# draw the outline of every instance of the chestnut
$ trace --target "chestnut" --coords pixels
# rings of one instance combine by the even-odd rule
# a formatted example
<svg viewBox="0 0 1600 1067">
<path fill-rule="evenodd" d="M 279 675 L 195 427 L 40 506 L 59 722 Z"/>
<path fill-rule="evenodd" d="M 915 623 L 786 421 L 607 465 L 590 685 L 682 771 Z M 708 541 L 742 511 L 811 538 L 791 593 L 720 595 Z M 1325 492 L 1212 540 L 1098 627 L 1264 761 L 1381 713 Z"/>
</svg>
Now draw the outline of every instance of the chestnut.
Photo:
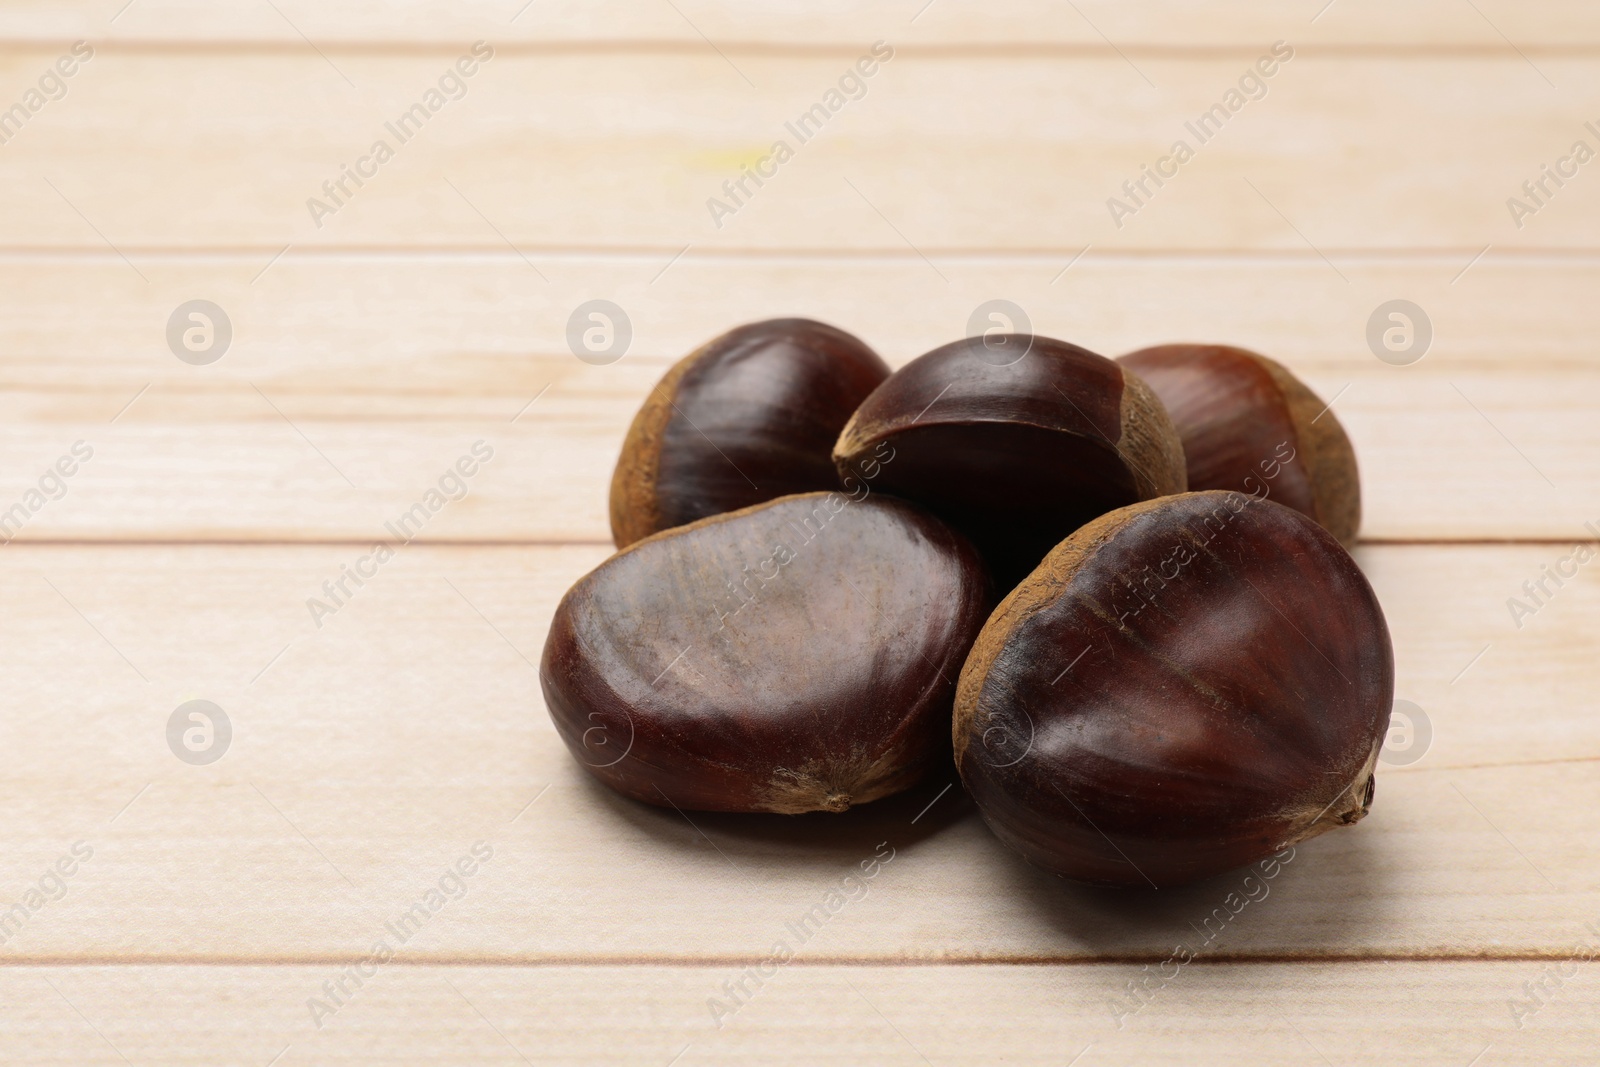
<svg viewBox="0 0 1600 1067">
<path fill-rule="evenodd" d="M 615 545 L 623 548 L 648 534 L 785 495 L 840 487 L 830 459 L 831 446 L 856 406 L 890 374 L 883 360 L 855 336 L 817 321 L 790 318 L 751 323 L 722 334 L 673 365 L 654 388 L 630 426 L 611 483 L 609 512 Z"/>
<path fill-rule="evenodd" d="M 836 492 L 793 495 L 645 537 L 576 582 L 557 608 L 542 655 L 540 678 L 550 715 L 574 757 L 602 782 L 639 801 L 684 809 L 747 812 L 839 811 L 909 788 L 934 766 L 948 765 L 951 705 L 961 664 L 990 607 L 988 576 L 975 548 L 935 517 L 903 501 L 869 495 L 864 484 L 855 496 Z"/>
<path fill-rule="evenodd" d="M 1142 502 L 1099 517 L 1066 539 L 1001 603 L 983 629 L 962 671 L 954 712 L 954 752 L 962 780 L 996 835 L 1032 862 L 1071 879 L 1112 886 L 1173 886 L 1237 867 L 1365 815 L 1372 798 L 1374 766 L 1387 730 L 1394 684 L 1392 647 L 1380 605 L 1355 562 L 1330 533 L 1298 511 L 1247 494 L 1209 490 Z"/>
<path fill-rule="evenodd" d="M 1039 335 L 966 338 L 934 349 L 898 370 L 871 393 L 845 426 L 833 451 L 841 476 L 867 479 L 875 488 L 921 503 L 974 540 L 1003 588 L 1027 574 L 1054 545 L 1085 522 L 1115 508 L 1186 488 L 1182 444 L 1159 400 L 1143 382 L 1116 362 L 1071 344 Z"/>
<path fill-rule="evenodd" d="M 1353 447 L 1335 414 L 1318 396 L 1281 364 L 1252 351 L 1224 345 L 1172 344 L 1142 349 L 1118 358 L 1143 378 L 1162 400 L 1183 442 L 1190 490 L 1235 490 L 1260 495 L 1264 485 L 1270 498 L 1316 519 L 1347 547 L 1355 544 L 1361 518 L 1359 478 Z"/>
</svg>

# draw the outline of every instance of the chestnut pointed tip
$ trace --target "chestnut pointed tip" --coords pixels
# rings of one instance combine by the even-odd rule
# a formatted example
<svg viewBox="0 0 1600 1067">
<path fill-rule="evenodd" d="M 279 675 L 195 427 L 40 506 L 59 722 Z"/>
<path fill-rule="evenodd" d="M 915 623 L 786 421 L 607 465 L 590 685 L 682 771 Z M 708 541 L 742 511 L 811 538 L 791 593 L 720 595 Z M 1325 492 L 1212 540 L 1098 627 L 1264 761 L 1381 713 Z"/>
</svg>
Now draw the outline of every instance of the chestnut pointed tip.
<svg viewBox="0 0 1600 1067">
<path fill-rule="evenodd" d="M 780 768 L 773 775 L 759 804 L 763 810 L 786 814 L 800 814 L 817 811 L 841 813 L 852 807 L 891 795 L 915 784 L 926 769 L 922 762 L 915 760 L 908 746 L 897 746 L 874 756 L 865 745 L 855 745 L 844 759 L 810 759 L 797 769 Z"/>
<path fill-rule="evenodd" d="M 1001 603 L 978 637 L 962 671 L 953 715 L 954 742 L 961 778 L 996 835 L 1039 866 L 1072 879 L 1096 883 L 1178 885 L 1222 872 L 1366 816 L 1393 697 L 1393 653 L 1381 608 L 1359 568 L 1329 532 L 1298 511 L 1239 493 L 1208 491 L 1144 501 L 1101 517 L 1074 533 Z"/>
<path fill-rule="evenodd" d="M 1331 830 L 1355 825 L 1369 814 L 1375 792 L 1376 766 L 1385 738 L 1380 735 L 1374 742 L 1368 759 L 1349 785 L 1298 832 L 1285 841 L 1280 848 L 1298 844 Z"/>
</svg>

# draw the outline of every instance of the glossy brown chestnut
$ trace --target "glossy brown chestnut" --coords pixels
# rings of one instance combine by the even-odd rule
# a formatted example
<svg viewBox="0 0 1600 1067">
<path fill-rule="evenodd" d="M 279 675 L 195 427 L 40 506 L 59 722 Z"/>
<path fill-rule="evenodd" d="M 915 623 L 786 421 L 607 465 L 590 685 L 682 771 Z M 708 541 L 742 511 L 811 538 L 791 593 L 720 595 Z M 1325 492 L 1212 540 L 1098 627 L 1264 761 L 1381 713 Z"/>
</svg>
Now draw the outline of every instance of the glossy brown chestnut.
<svg viewBox="0 0 1600 1067">
<path fill-rule="evenodd" d="M 869 347 L 848 333 L 809 319 L 775 319 L 741 326 L 719 336 L 675 364 L 652 391 L 630 426 L 610 487 L 610 520 L 615 543 L 622 548 L 652 533 L 789 494 L 840 487 L 829 456 L 838 433 L 860 402 L 890 374 L 887 366 Z"/>
<path fill-rule="evenodd" d="M 1297 511 L 1244 494 L 1210 491 L 1140 503 L 1105 515 L 1069 537 L 995 609 L 963 667 L 954 714 L 954 752 L 963 781 L 997 836 L 1039 866 L 1071 878 L 1105 885 L 1166 887 L 1223 872 L 1364 816 L 1372 797 L 1374 768 L 1392 707 L 1393 663 L 1389 634 L 1377 599 L 1354 561 L 1327 531 Z"/>
<path fill-rule="evenodd" d="M 1113 361 L 1067 343 L 1040 336 L 1006 335 L 1000 338 L 970 338 L 934 349 L 894 373 L 864 401 L 845 427 L 833 452 L 840 475 L 865 477 L 876 488 L 923 504 L 975 540 L 1002 589 L 1023 578 L 1055 544 L 1088 520 L 1120 506 L 1185 489 L 1184 459 L 1180 441 L 1158 399 L 1137 377 Z"/>
<path fill-rule="evenodd" d="M 837 811 L 903 790 L 949 758 L 949 723 L 957 673 L 990 605 L 988 576 L 974 547 L 930 514 L 902 501 L 871 495 L 863 484 L 857 499 L 838 492 L 790 496 L 656 534 L 620 552 L 575 584 L 556 610 L 539 670 L 549 712 L 573 755 L 601 781 L 640 801 L 685 809 L 780 812 Z"/>
<path fill-rule="evenodd" d="M 1118 358 L 1144 379 L 1162 400 L 1183 441 L 1190 490 L 1231 490 L 1267 496 L 1316 520 L 1348 547 L 1355 544 L 1361 518 L 1359 475 L 1352 445 L 1332 409 L 1288 370 L 1271 359 L 1245 349 L 1220 345 L 1172 344 L 1143 349 Z"/>
</svg>

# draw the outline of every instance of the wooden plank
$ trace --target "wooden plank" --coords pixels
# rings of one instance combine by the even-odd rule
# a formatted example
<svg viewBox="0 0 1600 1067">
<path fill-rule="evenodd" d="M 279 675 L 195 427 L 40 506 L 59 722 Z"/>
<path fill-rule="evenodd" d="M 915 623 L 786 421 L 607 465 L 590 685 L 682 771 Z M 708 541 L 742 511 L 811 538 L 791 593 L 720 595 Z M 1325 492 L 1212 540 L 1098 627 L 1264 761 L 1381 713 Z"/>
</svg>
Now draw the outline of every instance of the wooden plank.
<svg viewBox="0 0 1600 1067">
<path fill-rule="evenodd" d="M 41 508 L 16 535 L 21 539 L 370 541 L 419 500 L 477 441 L 494 454 L 463 500 L 440 512 L 417 535 L 427 541 L 609 541 L 605 496 L 627 421 L 666 366 L 639 361 L 606 373 L 574 366 L 570 358 L 505 360 L 505 391 L 456 399 L 484 409 L 484 414 L 391 419 L 317 415 L 330 401 L 365 407 L 374 397 L 298 393 L 266 382 L 139 395 L 140 384 L 85 398 L 22 392 L 7 398 L 10 405 L 97 407 L 96 417 L 9 425 L 0 431 L 7 505 L 24 499 L 44 472 L 77 441 L 96 451 L 62 498 Z M 1339 393 L 1338 412 L 1356 442 L 1364 479 L 1365 538 L 1388 540 L 1572 539 L 1590 537 L 1582 524 L 1600 518 L 1600 430 L 1590 415 L 1600 395 L 1600 373 L 1554 371 L 1532 380 L 1516 372 L 1419 373 L 1398 384 L 1388 370 L 1360 367 L 1341 375 L 1310 374 L 1307 379 L 1327 398 Z M 132 402 L 133 408 L 113 425 L 105 417 Z"/>
<path fill-rule="evenodd" d="M 708 962 L 758 955 L 862 862 L 887 854 L 865 895 L 833 917 L 808 950 L 815 958 L 850 961 L 1087 960 L 1150 954 L 1185 936 L 1241 885 L 1242 874 L 1135 899 L 1074 888 L 1030 869 L 994 839 L 949 779 L 839 817 L 686 816 L 625 801 L 594 783 L 566 752 L 543 710 L 534 666 L 556 598 L 605 554 L 603 548 L 404 548 L 318 627 L 306 602 L 361 553 L 355 546 L 9 547 L 0 558 L 0 590 L 8 606 L 0 687 L 0 748 L 12 755 L 0 785 L 10 844 L 0 859 L 8 906 L 80 841 L 91 850 L 62 897 L 42 906 L 0 948 L 11 961 L 318 961 L 361 952 L 480 841 L 494 854 L 406 949 L 423 960 Z M 1600 843 L 1591 827 L 1600 792 L 1600 734 L 1592 709 L 1596 667 L 1580 623 L 1595 614 L 1600 588 L 1586 577 L 1571 582 L 1517 630 L 1504 599 L 1561 552 L 1549 546 L 1365 547 L 1360 555 L 1394 627 L 1401 697 L 1423 706 L 1432 723 L 1433 745 L 1416 764 L 1382 768 L 1374 813 L 1361 826 L 1302 845 L 1263 899 L 1210 947 L 1215 958 L 1540 957 L 1558 955 L 1600 911 Z M 169 750 L 167 724 L 180 703 L 213 700 L 230 719 L 233 741 L 219 762 L 193 767 Z"/>
<path fill-rule="evenodd" d="M 498 54 L 404 139 L 386 129 L 447 74 L 455 52 L 413 55 L 103 49 L 70 80 L 65 98 L 41 107 L 0 152 L 0 228 L 8 248 L 118 249 L 137 262 L 143 249 L 254 249 L 265 260 L 285 247 L 518 247 L 532 259 L 555 248 L 649 248 L 670 255 L 683 248 L 919 251 L 935 261 L 950 250 L 1208 249 L 1319 250 L 1439 248 L 1465 260 L 1481 249 L 1592 249 L 1600 186 L 1578 174 L 1532 217 L 1513 219 L 1507 200 L 1588 134 L 1582 123 L 1600 112 L 1593 61 L 1582 57 L 1542 57 L 1543 76 L 1514 52 L 1428 58 L 1301 54 L 1262 85 L 1265 93 L 1204 140 L 1185 128 L 1234 89 L 1249 59 L 1080 56 L 903 56 L 883 65 L 820 131 L 800 137 L 785 128 L 835 88 L 851 56 L 742 55 L 733 66 L 717 53 Z M 0 100 L 23 96 L 60 49 L 12 48 L 0 61 Z M 1163 187 L 1128 193 L 1123 186 L 1168 155 L 1179 138 L 1196 153 Z M 793 152 L 760 188 L 722 189 L 782 139 Z M 380 166 L 368 157 L 381 139 L 395 155 Z M 360 187 L 340 175 L 345 164 L 367 169 Z M 1112 197 L 1139 209 L 1131 217 L 1111 210 Z"/>
<path fill-rule="evenodd" d="M 287 255 L 261 273 L 270 257 L 158 257 L 142 264 L 148 283 L 114 257 L 22 257 L 0 262 L 0 496 L 7 508 L 76 440 L 96 450 L 65 496 L 32 514 L 19 538 L 357 540 L 383 536 L 383 523 L 410 507 L 475 440 L 497 449 L 467 499 L 445 510 L 420 533 L 425 540 L 607 540 L 605 496 L 627 421 L 670 361 L 740 320 L 807 314 L 858 332 L 896 365 L 965 332 L 974 309 L 997 296 L 1019 303 L 1036 329 L 1112 354 L 1171 339 L 1221 340 L 1252 346 L 1286 361 L 1335 404 L 1357 446 L 1365 482 L 1366 537 L 1384 539 L 1574 538 L 1600 514 L 1600 373 L 1587 324 L 1589 290 L 1600 281 L 1600 261 L 1485 257 L 1462 274 L 1465 258 L 1346 263 L 1348 285 L 1317 259 L 1086 255 L 1062 275 L 1067 258 L 970 258 L 948 266 L 948 286 L 917 258 L 747 259 L 693 252 L 681 257 L 569 255 L 546 263 L 547 285 L 514 255 L 418 257 Z M 1367 348 L 1366 325 L 1379 305 L 1400 295 L 1421 303 L 1434 325 L 1434 348 L 1414 366 L 1385 365 Z M 575 308 L 594 297 L 616 301 L 630 318 L 634 341 L 618 363 L 592 367 L 567 351 L 566 325 Z M 232 323 L 232 347 L 208 367 L 181 362 L 166 345 L 165 324 L 180 304 L 200 296 L 220 304 Z"/>
<path fill-rule="evenodd" d="M 629 1065 L 856 1062 L 891 1065 L 966 1063 L 1133 1065 L 1179 1055 L 1185 1063 L 1203 1065 L 1383 1062 L 1412 1067 L 1479 1062 L 1512 1065 L 1587 1062 L 1593 1051 L 1593 1016 L 1600 1005 L 1591 962 L 1573 964 L 1566 979 L 1518 1029 L 1508 1007 L 1552 967 L 1533 963 L 1190 966 L 1177 970 L 1119 1030 L 1111 1005 L 1158 966 L 1134 964 L 1055 967 L 892 968 L 789 965 L 770 974 L 737 1012 L 715 1027 L 707 1003 L 742 974 L 737 967 L 585 967 L 503 968 L 388 965 L 373 972 L 318 1029 L 305 1002 L 339 976 L 337 967 L 1 967 L 8 1051 L 29 1064 L 264 1064 L 281 1053 L 281 1063 L 568 1063 Z"/>
<path fill-rule="evenodd" d="M 1322 42 L 1356 45 L 1471 45 L 1509 51 L 1507 37 L 1525 50 L 1600 43 L 1600 19 L 1579 0 L 1551 0 L 1531 7 L 1504 0 L 1477 0 L 1478 10 L 1441 0 L 1389 6 L 1378 0 L 1344 0 L 1324 11 L 1325 0 L 1298 0 L 1289 4 L 1260 0 L 1224 0 L 1200 10 L 1176 0 L 1155 0 L 1134 10 L 1110 0 L 1080 0 L 1075 11 L 1038 0 L 1023 0 L 997 9 L 971 0 L 876 0 L 854 4 L 832 2 L 755 10 L 724 0 L 689 0 L 669 6 L 593 3 L 563 6 L 504 2 L 418 3 L 398 11 L 373 0 L 321 6 L 288 0 L 275 4 L 186 0 L 126 5 L 126 0 L 24 1 L 8 4 L 0 20 L 0 39 L 13 42 L 108 37 L 119 40 L 276 42 L 306 47 L 302 33 L 323 47 L 389 42 L 429 43 L 478 37 L 513 42 L 622 42 L 681 43 L 705 48 L 708 37 L 725 50 L 761 44 L 827 46 L 885 38 L 933 45 L 1060 44 L 1106 48 L 1107 37 L 1123 49 L 1156 46 L 1177 48 L 1257 46 L 1261 41 L 1296 34 Z"/>
<path fill-rule="evenodd" d="M 1600 516 L 1600 365 L 1590 345 L 1596 194 L 1580 174 L 1518 227 L 1505 200 L 1599 121 L 1600 10 L 1577 1 L 1222 0 L 1213 5 L 879 0 L 756 9 L 729 3 L 310 5 L 298 0 L 19 0 L 0 9 L 0 115 L 77 39 L 94 40 L 96 57 L 0 148 L 0 503 L 31 512 L 1 557 L 0 806 L 0 1059 L 50 1063 L 216 1062 L 969 1063 L 1528 1064 L 1592 1059 L 1600 927 L 1600 733 L 1592 714 L 1594 581 L 1551 578 Z M 626 420 L 670 360 L 732 323 L 805 313 L 855 329 L 897 364 L 962 333 L 975 306 L 998 296 L 1023 304 L 1038 329 L 1111 353 L 1166 339 L 1227 339 L 1278 355 L 1335 402 L 1363 458 L 1370 542 L 1357 551 L 1391 618 L 1402 698 L 1421 705 L 1432 736 L 1419 762 L 1385 767 L 1370 821 L 1299 847 L 1237 914 L 1245 872 L 1153 895 L 1091 893 L 1039 875 L 998 845 L 950 777 L 842 817 L 771 820 L 644 809 L 598 788 L 566 754 L 546 717 L 533 668 L 557 597 L 605 554 L 604 487 Z M 898 54 L 760 193 L 717 228 L 705 202 L 880 37 Z M 1241 114 L 1120 228 L 1105 203 L 1279 38 L 1298 53 Z M 314 224 L 305 203 L 478 38 L 497 56 L 339 212 Z M 465 489 L 346 602 L 325 589 L 479 441 L 495 450 Z M 1395 297 L 1422 303 L 1438 335 L 1422 363 L 1389 367 L 1367 350 L 1368 317 Z M 566 349 L 568 315 L 594 297 L 626 306 L 636 335 L 618 363 L 591 367 Z M 219 363 L 180 363 L 163 336 L 174 307 L 197 297 L 224 305 L 236 334 Z M 225 706 L 233 734 L 220 761 L 198 765 L 172 749 L 175 709 L 197 699 Z M 799 952 L 742 1005 L 728 992 L 788 937 Z M 352 995 L 327 992 L 382 939 L 399 950 Z M 849 901 L 801 940 L 795 927 L 841 888 Z M 60 483 L 41 474 L 82 441 L 74 475 Z M 1547 544 L 1398 545 L 1415 540 L 1545 539 Z M 1199 958 L 1155 982 L 1182 944 Z"/>
<path fill-rule="evenodd" d="M 152 379 L 200 389 L 214 379 L 290 383 L 318 374 L 326 391 L 371 398 L 364 407 L 331 408 L 375 417 L 436 411 L 476 392 L 496 392 L 512 358 L 571 358 L 565 328 L 577 305 L 598 297 L 618 302 L 629 318 L 633 338 L 617 370 L 638 359 L 674 360 L 724 329 L 760 318 L 801 315 L 828 320 L 861 336 L 895 366 L 965 333 L 976 308 L 997 297 L 1018 303 L 1035 330 L 1111 354 L 1169 340 L 1212 339 L 1251 346 L 1298 367 L 1333 375 L 1358 366 L 1381 367 L 1367 345 L 1367 324 L 1379 305 L 1401 297 L 1421 304 L 1433 326 L 1434 344 L 1422 361 L 1393 375 L 1397 379 L 1434 368 L 1546 370 L 1600 365 L 1584 297 L 1600 283 L 1600 256 L 1466 255 L 1361 256 L 1338 262 L 1347 282 L 1313 254 L 1142 255 L 1076 248 L 1062 255 L 961 255 L 940 262 L 947 283 L 914 254 L 789 256 L 733 254 L 682 246 L 661 255 L 569 252 L 540 259 L 547 283 L 514 253 L 357 254 L 290 251 L 282 256 L 160 254 L 136 260 L 143 279 L 113 254 L 0 254 L 0 371 L 7 386 L 84 393 L 104 388 L 109 400 Z M 163 333 L 176 306 L 197 297 L 221 304 L 232 324 L 232 345 L 219 361 L 199 370 L 175 360 Z M 30 411 L 30 417 L 73 415 L 64 408 Z"/>
</svg>

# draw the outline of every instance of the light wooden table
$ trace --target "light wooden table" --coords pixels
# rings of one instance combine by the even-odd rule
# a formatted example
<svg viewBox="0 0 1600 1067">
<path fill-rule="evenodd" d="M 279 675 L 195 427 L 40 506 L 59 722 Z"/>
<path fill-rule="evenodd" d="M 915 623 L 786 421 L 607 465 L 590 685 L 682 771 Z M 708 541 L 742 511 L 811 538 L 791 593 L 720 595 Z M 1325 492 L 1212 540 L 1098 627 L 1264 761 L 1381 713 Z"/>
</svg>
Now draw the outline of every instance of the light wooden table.
<svg viewBox="0 0 1600 1067">
<path fill-rule="evenodd" d="M 1600 121 L 1600 10 L 1586 0 L 1305 0 L 778 3 L 684 0 L 312 4 L 306 0 L 6 0 L 0 17 L 0 135 L 0 513 L 20 503 L 0 560 L 0 1061 L 84 1064 L 548 1063 L 697 1064 L 1590 1064 L 1600 1056 L 1600 677 L 1598 565 L 1585 565 L 1519 619 L 1507 606 L 1600 522 L 1600 160 L 1583 165 L 1515 220 L 1508 202 Z M 1222 339 L 1277 355 L 1335 403 L 1363 462 L 1367 517 L 1359 558 L 1389 612 L 1402 698 L 1424 708 L 1433 738 L 1420 760 L 1383 768 L 1371 819 L 1310 843 L 1209 943 L 1202 932 L 1237 878 L 1137 899 L 1078 890 L 1033 872 L 994 841 L 961 793 L 941 782 L 843 817 L 690 819 L 622 801 L 592 784 L 564 752 L 542 706 L 534 667 L 556 598 L 608 552 L 605 487 L 626 420 L 670 361 L 731 324 L 779 314 L 807 314 L 855 331 L 897 364 L 963 333 L 973 308 L 996 297 L 1024 307 L 1034 329 L 1111 354 L 1169 339 Z M 372 579 L 320 619 L 307 607 L 479 440 L 494 456 Z M 1294 55 L 1118 227 L 1108 206 L 1281 40 Z M 888 849 L 894 861 L 729 1016 L 711 1007 L 861 860 Z M 1423 307 L 1434 337 L 1420 362 L 1391 366 L 1368 348 L 1368 318 L 1394 298 Z M 587 364 L 568 350 L 568 316 L 595 298 L 623 307 L 633 336 L 619 361 Z M 192 765 L 168 747 L 168 720 L 193 699 L 223 708 L 232 735 L 220 760 Z M 223 309 L 232 339 L 214 363 L 180 361 L 166 337 L 175 309 L 200 298 Z M 805 145 L 786 131 L 879 41 L 894 51 Z M 706 204 L 782 138 L 794 153 L 719 222 Z M 438 108 L 404 144 L 386 129 L 444 78 Z M 347 165 L 369 173 L 333 204 L 321 188 Z M 493 52 L 458 83 L 447 75 L 478 40 Z M 1189 967 L 1160 967 L 1178 943 L 1204 949 Z M 383 137 L 394 158 L 360 163 Z"/>
</svg>

